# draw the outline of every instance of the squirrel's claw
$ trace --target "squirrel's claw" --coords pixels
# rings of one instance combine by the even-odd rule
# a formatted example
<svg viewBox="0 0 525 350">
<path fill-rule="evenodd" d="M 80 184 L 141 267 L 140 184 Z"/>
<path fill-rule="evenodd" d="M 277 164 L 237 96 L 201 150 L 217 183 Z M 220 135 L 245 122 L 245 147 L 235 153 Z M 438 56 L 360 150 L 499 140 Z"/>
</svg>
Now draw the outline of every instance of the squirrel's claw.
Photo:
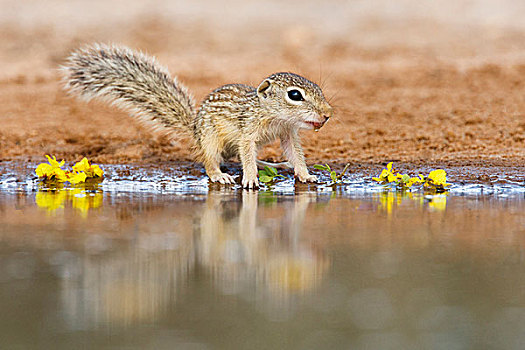
<svg viewBox="0 0 525 350">
<path fill-rule="evenodd" d="M 304 183 L 311 182 L 317 182 L 317 180 L 318 180 L 316 175 L 304 174 L 306 175 L 297 175 L 297 177 L 299 180 L 299 181 Z"/>
<path fill-rule="evenodd" d="M 257 178 L 251 178 L 243 177 L 242 182 L 242 184 L 243 188 L 248 189 L 255 189 L 259 188 L 259 183 Z"/>
<path fill-rule="evenodd" d="M 222 184 L 233 184 L 235 183 L 234 179 L 231 175 L 224 173 L 218 173 L 209 176 L 212 183 L 213 182 L 218 182 Z"/>
</svg>

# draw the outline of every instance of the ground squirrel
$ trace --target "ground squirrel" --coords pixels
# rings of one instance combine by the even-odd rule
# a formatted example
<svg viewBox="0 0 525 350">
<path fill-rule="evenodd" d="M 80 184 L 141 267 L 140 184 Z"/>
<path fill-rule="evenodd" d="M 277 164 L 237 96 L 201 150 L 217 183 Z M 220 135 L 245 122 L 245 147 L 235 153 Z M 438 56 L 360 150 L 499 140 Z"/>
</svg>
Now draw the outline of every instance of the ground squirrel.
<svg viewBox="0 0 525 350">
<path fill-rule="evenodd" d="M 223 159 L 238 155 L 243 167 L 242 185 L 246 188 L 258 188 L 256 157 L 258 147 L 279 138 L 285 155 L 293 167 L 296 177 L 303 182 L 313 182 L 318 179 L 308 172 L 298 134 L 299 129 L 320 129 L 332 114 L 332 108 L 325 98 L 319 86 L 303 77 L 292 73 L 275 73 L 264 79 L 257 88 L 240 84 L 224 85 L 211 92 L 203 101 L 200 109 L 196 110 L 193 99 L 185 87 L 169 75 L 168 71 L 153 58 L 127 48 L 96 44 L 72 53 L 62 68 L 65 80 L 66 90 L 87 99 L 100 98 L 131 112 L 136 117 L 156 129 L 163 128 L 188 134 L 194 141 L 194 150 L 199 161 L 203 162 L 207 174 L 212 182 L 219 182 L 223 184 L 234 183 L 233 176 L 220 171 L 220 164 Z"/>
</svg>

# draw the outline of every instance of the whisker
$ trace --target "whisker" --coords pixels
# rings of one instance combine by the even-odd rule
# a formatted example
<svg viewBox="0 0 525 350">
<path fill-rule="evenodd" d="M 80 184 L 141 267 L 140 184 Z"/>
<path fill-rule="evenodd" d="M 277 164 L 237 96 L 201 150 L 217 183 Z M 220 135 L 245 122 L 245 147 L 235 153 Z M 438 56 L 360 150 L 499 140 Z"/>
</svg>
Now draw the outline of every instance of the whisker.
<svg viewBox="0 0 525 350">
<path fill-rule="evenodd" d="M 322 71 L 322 64 L 323 63 L 319 62 L 319 77 L 318 82 L 319 80 L 319 86 L 320 86 L 322 90 L 323 88 Z"/>
<path fill-rule="evenodd" d="M 332 73 L 330 73 L 322 80 L 320 80 L 320 86 L 323 90 L 325 88 L 326 84 L 332 76 L 333 75 L 333 71 Z"/>
<path fill-rule="evenodd" d="M 328 101 L 331 105 L 333 99 L 337 97 L 338 97 L 338 95 L 342 90 L 343 89 L 339 89 L 336 91 L 329 97 Z"/>
</svg>

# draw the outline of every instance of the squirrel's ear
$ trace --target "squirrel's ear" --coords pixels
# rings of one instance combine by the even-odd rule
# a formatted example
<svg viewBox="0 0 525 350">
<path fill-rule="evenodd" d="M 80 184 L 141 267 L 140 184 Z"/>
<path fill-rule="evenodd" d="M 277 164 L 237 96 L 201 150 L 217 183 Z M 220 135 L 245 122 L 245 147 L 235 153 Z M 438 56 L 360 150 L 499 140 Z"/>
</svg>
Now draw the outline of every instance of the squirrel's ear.
<svg viewBox="0 0 525 350">
<path fill-rule="evenodd" d="M 271 87 L 271 81 L 267 79 L 266 79 L 258 86 L 257 91 L 258 96 L 265 98 L 267 97 Z"/>
</svg>

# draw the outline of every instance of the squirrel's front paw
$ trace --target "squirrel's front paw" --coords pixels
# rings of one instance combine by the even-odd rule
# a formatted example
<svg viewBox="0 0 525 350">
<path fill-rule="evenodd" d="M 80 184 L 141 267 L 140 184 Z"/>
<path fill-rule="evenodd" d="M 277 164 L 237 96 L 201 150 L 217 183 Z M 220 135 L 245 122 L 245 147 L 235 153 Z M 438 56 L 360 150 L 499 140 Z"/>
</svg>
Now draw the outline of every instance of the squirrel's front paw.
<svg viewBox="0 0 525 350">
<path fill-rule="evenodd" d="M 234 179 L 231 175 L 224 173 L 216 173 L 209 175 L 209 177 L 212 182 L 218 182 L 222 184 L 233 184 L 235 183 Z"/>
<path fill-rule="evenodd" d="M 298 174 L 297 177 L 299 180 L 299 181 L 304 183 L 309 182 L 317 182 L 317 176 L 313 175 L 311 175 L 307 173 L 308 174 L 301 174 L 303 175 Z"/>
<path fill-rule="evenodd" d="M 243 176 L 242 182 L 243 188 L 251 189 L 255 189 L 259 187 L 259 183 L 257 177 L 253 177 Z"/>
</svg>

